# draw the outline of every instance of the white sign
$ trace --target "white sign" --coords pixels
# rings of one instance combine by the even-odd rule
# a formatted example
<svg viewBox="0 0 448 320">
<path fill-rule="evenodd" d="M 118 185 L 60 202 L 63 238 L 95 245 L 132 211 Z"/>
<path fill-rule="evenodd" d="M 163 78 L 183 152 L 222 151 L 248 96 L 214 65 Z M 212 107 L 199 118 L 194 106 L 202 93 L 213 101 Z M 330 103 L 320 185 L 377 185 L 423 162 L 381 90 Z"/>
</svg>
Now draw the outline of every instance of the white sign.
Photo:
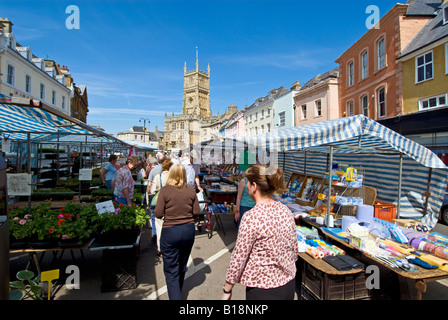
<svg viewBox="0 0 448 320">
<path fill-rule="evenodd" d="M 108 200 L 108 201 L 97 203 L 96 206 L 99 216 L 100 215 L 104 213 L 113 212 L 111 213 L 115 212 L 115 208 L 113 204 L 112 200 Z"/>
<path fill-rule="evenodd" d="M 79 172 L 79 181 L 91 181 L 92 179 L 92 169 L 80 169 Z"/>
<path fill-rule="evenodd" d="M 31 194 L 31 186 L 32 176 L 31 174 L 23 173 L 17 173 L 13 174 L 7 174 L 7 180 L 8 196 L 30 196 Z"/>
<path fill-rule="evenodd" d="M 11 140 L 5 140 L 3 137 L 2 144 L 2 151 L 6 153 L 9 153 L 11 148 Z"/>
</svg>

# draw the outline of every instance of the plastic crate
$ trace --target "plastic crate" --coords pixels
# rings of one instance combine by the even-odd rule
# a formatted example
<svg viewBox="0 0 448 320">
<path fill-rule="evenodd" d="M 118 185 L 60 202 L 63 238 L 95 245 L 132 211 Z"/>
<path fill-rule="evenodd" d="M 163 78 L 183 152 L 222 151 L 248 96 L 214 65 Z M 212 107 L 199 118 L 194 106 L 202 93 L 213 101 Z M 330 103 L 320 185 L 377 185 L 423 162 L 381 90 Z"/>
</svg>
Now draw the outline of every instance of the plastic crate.
<svg viewBox="0 0 448 320">
<path fill-rule="evenodd" d="M 137 287 L 137 247 L 126 249 L 119 249 L 103 250 L 103 262 L 102 275 L 101 292 L 107 292 L 134 289 Z"/>
<path fill-rule="evenodd" d="M 301 294 L 302 298 L 308 300 L 312 299 L 325 300 L 366 300 L 372 298 L 372 292 L 366 286 L 366 278 L 364 272 L 346 275 L 333 275 L 327 274 L 315 268 L 309 264 L 305 262 L 302 272 L 302 287 Z"/>
<path fill-rule="evenodd" d="M 377 201 L 374 205 L 374 217 L 378 219 L 384 220 L 389 222 L 393 222 L 394 219 L 396 219 L 396 204 L 384 203 Z"/>
</svg>

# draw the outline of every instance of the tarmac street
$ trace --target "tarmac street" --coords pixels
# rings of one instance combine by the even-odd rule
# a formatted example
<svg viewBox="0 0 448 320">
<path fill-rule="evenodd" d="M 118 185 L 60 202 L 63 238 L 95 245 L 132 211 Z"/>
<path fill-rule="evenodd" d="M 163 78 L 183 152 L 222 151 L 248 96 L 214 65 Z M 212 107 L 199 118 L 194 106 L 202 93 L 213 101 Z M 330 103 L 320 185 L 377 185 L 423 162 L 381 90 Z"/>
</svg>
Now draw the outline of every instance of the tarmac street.
<svg viewBox="0 0 448 320">
<path fill-rule="evenodd" d="M 155 243 L 151 242 L 151 231 L 150 227 L 144 227 L 141 238 L 136 270 L 137 285 L 135 289 L 106 292 L 102 292 L 101 285 L 102 281 L 103 251 L 92 251 L 87 248 L 82 250 L 83 256 L 79 250 L 73 250 L 73 257 L 69 250 L 57 253 L 58 262 L 54 262 L 54 256 L 50 253 L 46 253 L 43 258 L 39 253 L 41 271 L 60 268 L 60 278 L 54 287 L 56 292 L 55 300 L 169 300 L 163 270 L 162 258 L 156 255 L 157 249 Z M 213 232 L 213 236 L 209 239 L 207 233 L 203 231 L 196 231 L 195 241 L 189 262 L 183 290 L 183 298 L 187 300 L 219 300 L 222 294 L 222 290 L 232 250 L 235 245 L 237 236 L 236 227 L 233 221 L 233 215 L 226 214 L 221 216 L 224 228 L 219 228 Z M 448 300 L 448 279 L 428 283 L 427 291 L 423 296 L 423 300 Z M 10 267 L 11 279 L 15 278 L 17 271 L 25 269 L 28 259 L 28 253 L 15 253 L 10 255 Z M 80 279 L 80 289 L 69 289 L 66 283 L 70 278 L 72 268 L 66 268 L 73 265 L 79 267 Z M 245 300 L 245 287 L 237 283 L 233 290 L 232 300 Z M 416 293 L 413 282 L 408 281 L 409 299 L 415 299 Z M 434 231 L 444 234 L 448 234 L 448 226 L 438 224 Z M 32 261 L 30 269 L 36 271 L 35 264 Z M 296 300 L 300 294 L 296 292 Z"/>
</svg>

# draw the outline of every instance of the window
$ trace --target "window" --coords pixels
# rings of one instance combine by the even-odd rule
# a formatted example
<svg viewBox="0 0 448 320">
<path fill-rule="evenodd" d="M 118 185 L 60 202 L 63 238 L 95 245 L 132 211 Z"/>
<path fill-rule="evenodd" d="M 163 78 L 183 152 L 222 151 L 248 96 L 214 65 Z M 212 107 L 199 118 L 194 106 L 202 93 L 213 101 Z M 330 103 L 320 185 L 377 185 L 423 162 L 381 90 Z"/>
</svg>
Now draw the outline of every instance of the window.
<svg viewBox="0 0 448 320">
<path fill-rule="evenodd" d="M 15 85 L 15 67 L 9 64 L 8 63 L 7 70 L 7 83 L 13 86 Z"/>
<path fill-rule="evenodd" d="M 285 112 L 283 111 L 284 112 L 279 112 L 279 126 L 282 127 L 280 126 L 285 126 Z"/>
<path fill-rule="evenodd" d="M 363 79 L 367 78 L 368 74 L 368 52 L 366 51 L 362 54 L 361 59 L 361 69 L 362 67 L 361 74 L 361 78 Z"/>
<path fill-rule="evenodd" d="M 271 125 L 269 122 L 267 125 L 267 132 L 271 132 Z"/>
<path fill-rule="evenodd" d="M 14 50 L 16 49 L 16 43 L 14 37 L 13 38 L 12 34 L 10 34 L 9 41 L 9 47 Z"/>
<path fill-rule="evenodd" d="M 41 83 L 40 86 L 40 99 L 45 100 L 45 85 Z"/>
<path fill-rule="evenodd" d="M 176 123 L 172 123 L 172 130 L 176 130 Z"/>
<path fill-rule="evenodd" d="M 354 85 L 354 64 L 352 61 L 348 63 L 348 85 L 349 87 Z"/>
<path fill-rule="evenodd" d="M 316 109 L 316 117 L 321 117 L 322 115 L 322 111 L 321 100 L 317 100 L 315 103 Z"/>
<path fill-rule="evenodd" d="M 306 105 L 302 105 L 301 109 L 302 113 L 302 120 L 306 120 L 307 118 L 307 105 L 305 104 Z"/>
<path fill-rule="evenodd" d="M 62 102 L 61 106 L 62 104 L 62 109 L 66 110 L 65 109 L 66 100 L 65 96 L 62 96 Z"/>
<path fill-rule="evenodd" d="M 55 105 L 56 105 L 56 91 L 52 90 L 52 104 Z"/>
<path fill-rule="evenodd" d="M 31 76 L 27 75 L 25 75 L 25 90 L 27 93 L 31 93 Z"/>
<path fill-rule="evenodd" d="M 261 113 L 261 119 L 260 119 L 261 121 L 264 117 L 264 110 L 262 110 Z"/>
<path fill-rule="evenodd" d="M 386 57 L 385 50 L 385 39 L 383 38 L 379 40 L 377 44 L 378 56 L 378 70 L 379 70 L 385 67 L 385 55 Z"/>
<path fill-rule="evenodd" d="M 354 103 L 353 101 L 349 101 L 347 104 L 347 116 L 349 116 L 349 117 L 354 115 Z"/>
<path fill-rule="evenodd" d="M 362 113 L 363 115 L 368 117 L 368 97 L 369 96 L 366 95 L 362 96 L 361 101 Z"/>
<path fill-rule="evenodd" d="M 378 117 L 385 117 L 386 115 L 386 106 L 385 97 L 385 88 L 383 87 L 379 89 L 378 90 Z"/>
<path fill-rule="evenodd" d="M 434 108 L 442 106 L 446 106 L 447 100 L 446 94 L 441 94 L 443 95 L 440 95 L 423 99 L 419 100 L 419 110 L 423 110 L 431 108 Z"/>
<path fill-rule="evenodd" d="M 444 24 L 448 23 L 448 6 L 445 6 L 445 8 L 443 8 L 443 24 Z"/>
<path fill-rule="evenodd" d="M 416 57 L 416 83 L 428 80 L 433 78 L 433 55 L 432 51 L 418 57 Z"/>
</svg>

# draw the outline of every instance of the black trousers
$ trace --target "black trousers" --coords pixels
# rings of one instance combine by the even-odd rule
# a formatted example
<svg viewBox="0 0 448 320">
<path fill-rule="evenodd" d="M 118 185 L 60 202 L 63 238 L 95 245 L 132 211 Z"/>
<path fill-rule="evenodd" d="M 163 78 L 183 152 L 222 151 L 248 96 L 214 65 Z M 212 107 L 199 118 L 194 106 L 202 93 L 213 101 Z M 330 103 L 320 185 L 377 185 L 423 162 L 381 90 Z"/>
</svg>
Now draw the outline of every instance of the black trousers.
<svg viewBox="0 0 448 320">
<path fill-rule="evenodd" d="M 186 270 L 187 263 L 194 243 L 195 235 L 195 226 L 193 222 L 175 226 L 162 229 L 160 243 L 164 266 L 163 266 L 169 298 L 171 300 L 181 300 L 181 291 L 183 286 Z"/>
<path fill-rule="evenodd" d="M 276 288 L 266 289 L 257 288 L 251 287 L 246 287 L 246 300 L 294 300 L 295 283 L 295 279 L 292 279 L 291 281 L 284 285 Z"/>
</svg>

